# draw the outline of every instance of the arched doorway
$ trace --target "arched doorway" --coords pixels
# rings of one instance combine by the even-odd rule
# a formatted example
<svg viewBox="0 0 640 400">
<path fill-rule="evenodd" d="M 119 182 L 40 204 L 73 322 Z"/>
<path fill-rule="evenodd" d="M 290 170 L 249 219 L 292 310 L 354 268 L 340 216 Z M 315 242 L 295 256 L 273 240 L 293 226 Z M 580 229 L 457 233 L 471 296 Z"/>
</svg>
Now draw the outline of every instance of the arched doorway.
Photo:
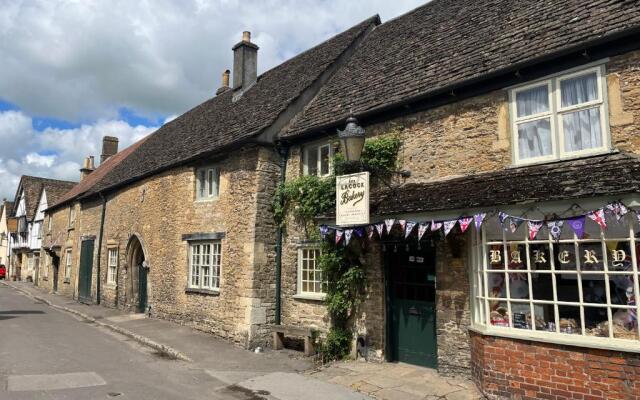
<svg viewBox="0 0 640 400">
<path fill-rule="evenodd" d="M 138 237 L 134 234 L 130 239 L 127 249 L 127 265 L 129 270 L 127 282 L 127 297 L 129 306 L 133 308 L 138 312 L 146 312 L 148 303 L 147 288 L 147 278 L 148 272 L 146 259 L 142 245 Z"/>
</svg>

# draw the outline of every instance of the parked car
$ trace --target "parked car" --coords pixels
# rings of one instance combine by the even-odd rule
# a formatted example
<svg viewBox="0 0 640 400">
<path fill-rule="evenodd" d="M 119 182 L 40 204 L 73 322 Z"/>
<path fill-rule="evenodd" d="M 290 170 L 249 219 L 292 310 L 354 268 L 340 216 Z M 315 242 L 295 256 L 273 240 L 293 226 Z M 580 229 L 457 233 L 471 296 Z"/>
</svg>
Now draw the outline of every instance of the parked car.
<svg viewBox="0 0 640 400">
<path fill-rule="evenodd" d="M 0 265 L 0 279 L 6 279 L 6 270 L 5 265 Z"/>
</svg>

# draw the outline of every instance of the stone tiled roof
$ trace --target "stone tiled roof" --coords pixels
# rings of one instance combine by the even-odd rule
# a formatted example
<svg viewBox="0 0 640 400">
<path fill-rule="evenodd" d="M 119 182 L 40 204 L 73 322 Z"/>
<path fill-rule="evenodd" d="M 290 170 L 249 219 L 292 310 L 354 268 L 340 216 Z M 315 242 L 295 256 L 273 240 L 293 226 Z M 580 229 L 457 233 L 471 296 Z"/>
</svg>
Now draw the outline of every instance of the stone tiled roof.
<svg viewBox="0 0 640 400">
<path fill-rule="evenodd" d="M 230 90 L 201 104 L 160 128 L 155 132 L 128 157 L 111 171 L 104 178 L 93 190 L 98 191 L 132 181 L 159 171 L 212 153 L 232 144 L 237 144 L 256 136 L 272 125 L 288 106 L 322 75 L 352 44 L 374 25 L 379 23 L 379 16 L 370 18 L 342 33 L 260 75 L 254 85 L 244 92 L 240 98 L 233 102 L 234 91 Z"/>
<path fill-rule="evenodd" d="M 6 217 L 11 217 L 13 212 L 13 207 L 14 203 L 9 201 L 5 201 L 0 208 L 0 216 L 5 208 L 6 208 L 7 211 L 5 212 L 7 213 Z"/>
<path fill-rule="evenodd" d="M 99 167 L 70 189 L 61 194 L 55 199 L 48 198 L 49 210 L 57 208 L 93 190 L 96 185 L 101 182 L 104 177 L 125 159 L 143 143 L 148 137 L 142 139 L 105 160 Z"/>
<path fill-rule="evenodd" d="M 601 196 L 615 196 L 632 193 L 640 193 L 640 156 L 624 153 L 606 155 L 553 163 L 515 168 L 432 182 L 407 184 L 393 189 L 387 189 L 371 194 L 371 215 L 382 215 L 479 208 L 547 201 L 576 199 Z"/>
<path fill-rule="evenodd" d="M 296 119 L 286 134 L 290 136 L 342 124 L 351 112 L 357 116 L 416 98 L 423 98 L 458 85 L 512 69 L 517 66 L 623 32 L 640 29 L 640 1 L 634 0 L 436 0 L 375 28 L 358 48 L 346 66 L 340 69 L 322 89 L 316 97 Z"/>
<path fill-rule="evenodd" d="M 21 191 L 25 191 L 25 198 L 26 216 L 28 220 L 32 220 L 34 217 L 37 210 L 40 195 L 44 187 L 47 193 L 52 192 L 54 195 L 66 192 L 76 185 L 76 182 L 59 180 L 23 175 L 21 178 L 20 182 L 14 203 L 13 212 L 14 216 L 19 203 Z"/>
</svg>

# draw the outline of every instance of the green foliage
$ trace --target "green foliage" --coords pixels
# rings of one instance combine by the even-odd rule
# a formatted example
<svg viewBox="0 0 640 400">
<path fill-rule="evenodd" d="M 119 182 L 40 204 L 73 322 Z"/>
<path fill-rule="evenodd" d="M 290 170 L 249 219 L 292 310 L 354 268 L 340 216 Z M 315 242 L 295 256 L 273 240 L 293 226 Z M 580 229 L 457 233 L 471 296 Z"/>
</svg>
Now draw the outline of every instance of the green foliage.
<svg viewBox="0 0 640 400">
<path fill-rule="evenodd" d="M 389 135 L 387 136 L 381 136 L 367 140 L 366 139 L 361 158 L 362 162 L 367 166 L 376 171 L 388 171 L 395 170 L 396 166 L 398 152 L 401 145 L 401 141 L 397 135 Z"/>
<path fill-rule="evenodd" d="M 348 329 L 340 327 L 333 326 L 328 333 L 327 336 L 323 342 L 321 349 L 322 354 L 325 361 L 329 361 L 343 359 L 349 355 L 351 343 L 353 338 L 352 332 Z"/>
</svg>

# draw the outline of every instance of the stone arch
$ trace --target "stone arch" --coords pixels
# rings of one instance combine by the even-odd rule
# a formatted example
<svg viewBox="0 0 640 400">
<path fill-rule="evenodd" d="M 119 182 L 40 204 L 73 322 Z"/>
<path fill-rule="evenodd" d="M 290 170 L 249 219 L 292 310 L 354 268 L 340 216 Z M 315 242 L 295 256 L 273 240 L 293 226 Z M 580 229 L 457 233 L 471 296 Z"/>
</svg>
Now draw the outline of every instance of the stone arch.
<svg viewBox="0 0 640 400">
<path fill-rule="evenodd" d="M 126 306 L 129 308 L 138 312 L 146 312 L 148 304 L 148 262 L 147 253 L 143 241 L 139 235 L 134 232 L 129 238 L 126 248 Z"/>
</svg>

